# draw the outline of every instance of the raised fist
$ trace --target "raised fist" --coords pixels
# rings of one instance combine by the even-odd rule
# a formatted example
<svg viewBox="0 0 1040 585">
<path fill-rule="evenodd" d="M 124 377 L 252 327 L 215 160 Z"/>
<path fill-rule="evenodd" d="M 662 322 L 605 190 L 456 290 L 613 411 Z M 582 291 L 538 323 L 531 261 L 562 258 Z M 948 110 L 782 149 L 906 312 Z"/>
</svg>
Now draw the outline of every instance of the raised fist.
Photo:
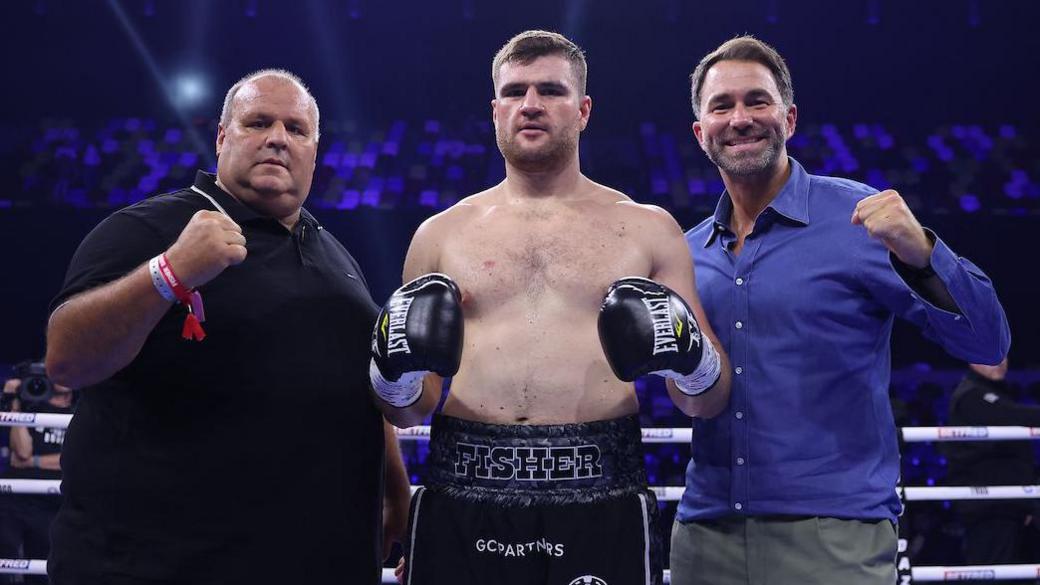
<svg viewBox="0 0 1040 585">
<path fill-rule="evenodd" d="M 193 289 L 205 284 L 213 279 L 229 266 L 241 263 L 247 256 L 246 242 L 240 226 L 228 217 L 216 211 L 201 210 L 196 212 L 182 231 L 177 240 L 166 253 L 166 257 L 172 269 L 186 288 Z"/>
</svg>

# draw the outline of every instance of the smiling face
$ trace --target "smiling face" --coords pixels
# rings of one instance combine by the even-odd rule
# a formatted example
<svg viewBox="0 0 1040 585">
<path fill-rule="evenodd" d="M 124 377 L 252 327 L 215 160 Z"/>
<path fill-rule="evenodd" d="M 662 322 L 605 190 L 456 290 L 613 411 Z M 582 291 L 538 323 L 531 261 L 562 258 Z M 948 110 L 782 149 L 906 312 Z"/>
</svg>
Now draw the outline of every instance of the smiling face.
<svg viewBox="0 0 1040 585">
<path fill-rule="evenodd" d="M 229 122 L 218 127 L 216 149 L 218 157 L 217 174 L 222 185 L 237 199 L 259 213 L 281 220 L 294 218 L 308 195 L 314 171 L 317 148 L 316 113 L 311 99 L 295 84 L 281 77 L 268 76 L 255 79 L 242 86 L 235 95 Z"/>
<path fill-rule="evenodd" d="M 773 175 L 786 159 L 786 141 L 793 135 L 798 111 L 795 106 L 785 107 L 775 81 L 769 69 L 758 62 L 724 60 L 716 63 L 706 73 L 701 90 L 701 117 L 692 127 L 700 145 L 712 162 L 726 175 L 744 178 Z"/>
<path fill-rule="evenodd" d="M 535 171 L 558 167 L 577 156 L 578 137 L 587 124 L 591 108 L 591 99 L 580 92 L 575 74 L 570 62 L 561 55 L 545 55 L 525 64 L 510 60 L 502 65 L 497 78 L 496 96 L 492 104 L 497 143 L 507 163 L 521 170 Z"/>
</svg>

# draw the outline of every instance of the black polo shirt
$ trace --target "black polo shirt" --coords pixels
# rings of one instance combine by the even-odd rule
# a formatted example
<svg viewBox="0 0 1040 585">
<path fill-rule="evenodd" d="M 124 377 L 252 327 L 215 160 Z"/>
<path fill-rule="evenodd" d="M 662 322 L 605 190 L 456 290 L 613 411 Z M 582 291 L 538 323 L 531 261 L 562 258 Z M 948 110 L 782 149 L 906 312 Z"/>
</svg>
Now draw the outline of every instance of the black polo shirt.
<svg viewBox="0 0 1040 585">
<path fill-rule="evenodd" d="M 52 534 L 51 574 L 60 585 L 62 576 L 111 574 L 190 583 L 275 583 L 300 582 L 359 584 L 378 583 L 383 452 L 382 420 L 368 393 L 368 343 L 377 311 L 357 262 L 305 209 L 293 231 L 241 204 L 217 187 L 213 176 L 199 172 L 194 186 L 210 195 L 244 231 L 248 257 L 199 289 L 204 299 L 207 337 L 201 343 L 181 339 L 185 308 L 177 304 L 161 319 L 132 363 L 107 380 L 84 390 L 62 452 L 64 502 Z M 141 201 L 106 218 L 85 238 L 74 256 L 54 308 L 73 295 L 121 277 L 171 246 L 196 211 L 215 208 L 201 193 L 186 189 Z"/>
</svg>

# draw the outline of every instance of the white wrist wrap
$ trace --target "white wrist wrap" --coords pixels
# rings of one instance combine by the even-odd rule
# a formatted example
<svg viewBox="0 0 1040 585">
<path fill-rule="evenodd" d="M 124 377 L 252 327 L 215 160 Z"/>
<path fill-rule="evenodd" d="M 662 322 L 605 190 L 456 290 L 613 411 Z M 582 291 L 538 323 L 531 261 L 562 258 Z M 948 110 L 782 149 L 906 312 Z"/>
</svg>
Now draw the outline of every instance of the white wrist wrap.
<svg viewBox="0 0 1040 585">
<path fill-rule="evenodd" d="M 703 335 L 702 339 L 703 347 L 700 361 L 695 371 L 688 375 L 683 375 L 670 370 L 662 370 L 654 373 L 673 380 L 678 390 L 684 394 L 691 396 L 695 396 L 703 393 L 716 383 L 721 374 L 721 359 L 712 343 L 707 337 Z"/>
<path fill-rule="evenodd" d="M 428 371 L 406 372 L 396 381 L 390 381 L 384 378 L 374 360 L 370 360 L 370 379 L 374 390 L 379 397 L 386 402 L 398 408 L 405 408 L 416 402 L 422 394 L 423 388 L 423 379 Z"/>
<path fill-rule="evenodd" d="M 159 254 L 149 261 L 149 270 L 153 285 L 162 297 L 169 302 L 177 302 L 177 298 L 172 289 L 168 284 L 162 275 L 159 263 Z"/>
</svg>

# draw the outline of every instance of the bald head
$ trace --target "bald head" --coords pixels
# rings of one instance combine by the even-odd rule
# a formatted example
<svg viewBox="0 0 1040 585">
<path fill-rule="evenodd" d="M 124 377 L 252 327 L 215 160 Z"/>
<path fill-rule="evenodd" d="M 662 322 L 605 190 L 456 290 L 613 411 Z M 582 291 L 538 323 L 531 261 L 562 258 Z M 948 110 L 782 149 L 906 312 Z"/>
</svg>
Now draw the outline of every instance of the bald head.
<svg viewBox="0 0 1040 585">
<path fill-rule="evenodd" d="M 243 77 L 230 87 L 226 95 L 223 104 L 220 119 L 220 124 L 226 127 L 232 119 L 234 108 L 239 98 L 245 98 L 253 95 L 256 91 L 254 82 L 262 78 L 273 78 L 293 85 L 308 99 L 313 115 L 315 141 L 320 137 L 320 113 L 315 99 L 301 79 L 296 75 L 286 70 L 270 68 L 256 71 Z"/>
</svg>

